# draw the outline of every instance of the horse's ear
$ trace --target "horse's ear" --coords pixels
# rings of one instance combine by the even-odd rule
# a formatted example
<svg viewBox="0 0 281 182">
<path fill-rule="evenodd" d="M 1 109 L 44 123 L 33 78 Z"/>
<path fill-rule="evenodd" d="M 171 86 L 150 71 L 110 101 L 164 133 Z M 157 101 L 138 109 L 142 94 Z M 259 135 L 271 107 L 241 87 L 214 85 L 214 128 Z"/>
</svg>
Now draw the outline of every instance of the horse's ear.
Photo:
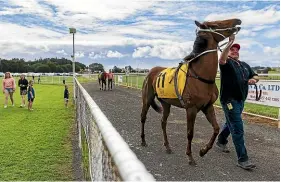
<svg viewBox="0 0 281 182">
<path fill-rule="evenodd" d="M 202 29 L 206 29 L 207 27 L 205 24 L 201 24 L 201 23 L 195 20 L 195 22 L 196 26 Z"/>
</svg>

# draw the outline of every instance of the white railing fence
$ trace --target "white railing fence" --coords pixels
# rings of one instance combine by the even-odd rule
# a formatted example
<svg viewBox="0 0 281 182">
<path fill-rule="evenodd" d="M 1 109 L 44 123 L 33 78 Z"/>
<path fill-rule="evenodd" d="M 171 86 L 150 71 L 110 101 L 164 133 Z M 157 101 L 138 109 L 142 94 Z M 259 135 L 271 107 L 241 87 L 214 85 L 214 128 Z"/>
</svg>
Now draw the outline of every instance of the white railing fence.
<svg viewBox="0 0 281 182">
<path fill-rule="evenodd" d="M 76 97 L 75 101 L 76 105 L 76 117 L 78 125 L 79 135 L 79 145 L 82 150 L 81 143 L 81 132 L 85 133 L 89 156 L 89 165 L 90 177 L 92 181 L 155 181 L 154 177 L 148 172 L 143 164 L 138 160 L 136 156 L 131 150 L 127 144 L 116 130 L 91 97 L 75 78 L 75 83 Z"/>
</svg>

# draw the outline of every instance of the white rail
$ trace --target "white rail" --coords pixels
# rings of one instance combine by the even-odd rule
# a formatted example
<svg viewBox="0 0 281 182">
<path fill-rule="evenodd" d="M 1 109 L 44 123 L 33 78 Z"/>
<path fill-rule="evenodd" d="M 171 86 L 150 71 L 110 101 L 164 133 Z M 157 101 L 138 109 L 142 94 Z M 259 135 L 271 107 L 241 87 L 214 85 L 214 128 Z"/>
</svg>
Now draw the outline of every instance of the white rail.
<svg viewBox="0 0 281 182">
<path fill-rule="evenodd" d="M 81 124 L 81 128 L 84 130 L 89 150 L 89 164 L 91 180 L 94 181 L 118 181 L 122 180 L 127 181 L 155 181 L 154 177 L 148 172 L 142 162 L 140 162 L 136 156 L 131 150 L 127 144 L 116 130 L 91 97 L 81 85 L 76 78 L 75 80 L 76 92 L 77 96 L 76 101 L 76 111 L 78 124 Z M 79 131 L 79 135 L 81 136 L 81 131 Z"/>
</svg>

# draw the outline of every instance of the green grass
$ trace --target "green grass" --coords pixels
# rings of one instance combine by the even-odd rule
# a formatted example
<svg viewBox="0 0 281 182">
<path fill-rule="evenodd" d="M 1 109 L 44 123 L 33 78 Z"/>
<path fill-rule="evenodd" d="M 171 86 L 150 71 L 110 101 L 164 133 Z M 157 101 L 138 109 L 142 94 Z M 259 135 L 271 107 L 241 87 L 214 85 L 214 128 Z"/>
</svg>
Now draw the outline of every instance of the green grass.
<svg viewBox="0 0 281 182">
<path fill-rule="evenodd" d="M 33 106 L 34 110 L 30 112 L 25 108 L 19 108 L 20 102 L 19 90 L 18 88 L 14 94 L 15 98 L 15 107 L 11 107 L 10 101 L 7 109 L 3 109 L 3 93 L 0 97 L 0 155 L 0 180 L 18 180 L 22 181 L 27 180 L 29 181 L 34 180 L 38 181 L 47 180 L 73 180 L 72 165 L 71 129 L 74 121 L 74 110 L 71 103 L 68 109 L 64 108 L 63 92 L 65 87 L 58 85 L 36 85 L 34 87 L 36 93 L 36 97 Z M 72 91 L 70 87 L 70 96 Z"/>
<path fill-rule="evenodd" d="M 245 103 L 244 111 L 246 112 L 263 115 L 266 116 L 276 118 L 278 118 L 279 110 L 279 108 L 270 106 L 266 106 L 257 104 L 249 103 Z M 145 76 L 142 75 L 138 77 L 138 85 L 137 82 L 137 76 L 135 75 L 127 76 L 123 75 L 122 84 L 127 86 L 131 86 L 135 88 L 142 88 L 143 81 L 145 77 Z M 219 99 L 218 98 L 214 105 L 221 106 Z M 216 83 L 219 90 L 220 87 L 220 80 L 216 80 Z M 116 75 L 115 81 L 117 84 L 117 77 Z"/>
<path fill-rule="evenodd" d="M 63 76 L 41 76 L 40 84 L 55 84 L 62 85 L 63 83 Z M 81 84 L 82 83 L 83 83 L 95 80 L 97 79 L 97 76 L 78 76 L 77 78 Z M 66 84 L 71 85 L 73 82 L 73 77 L 71 76 L 67 76 L 69 77 L 65 77 L 65 80 Z M 37 83 L 38 85 L 38 77 L 35 77 L 34 81 L 36 85 Z M 32 77 L 26 77 L 27 81 L 32 80 Z M 17 85 L 19 77 L 15 77 L 16 83 Z"/>
<path fill-rule="evenodd" d="M 280 72 L 278 71 L 269 71 L 269 74 L 280 74 Z"/>
</svg>

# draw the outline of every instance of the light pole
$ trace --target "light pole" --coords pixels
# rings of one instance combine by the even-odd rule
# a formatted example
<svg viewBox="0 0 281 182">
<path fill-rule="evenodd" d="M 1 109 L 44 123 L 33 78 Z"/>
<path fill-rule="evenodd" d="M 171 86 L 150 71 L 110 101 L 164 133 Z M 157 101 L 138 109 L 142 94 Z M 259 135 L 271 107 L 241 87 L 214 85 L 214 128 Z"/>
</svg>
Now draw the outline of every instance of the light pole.
<svg viewBox="0 0 281 182">
<path fill-rule="evenodd" d="M 72 59 L 73 71 L 73 94 L 74 104 L 76 99 L 75 88 L 75 54 L 74 39 L 74 34 L 76 33 L 76 29 L 74 28 L 69 28 L 69 33 L 72 34 L 73 34 L 73 52 L 72 56 L 71 56 L 73 60 Z"/>
</svg>

